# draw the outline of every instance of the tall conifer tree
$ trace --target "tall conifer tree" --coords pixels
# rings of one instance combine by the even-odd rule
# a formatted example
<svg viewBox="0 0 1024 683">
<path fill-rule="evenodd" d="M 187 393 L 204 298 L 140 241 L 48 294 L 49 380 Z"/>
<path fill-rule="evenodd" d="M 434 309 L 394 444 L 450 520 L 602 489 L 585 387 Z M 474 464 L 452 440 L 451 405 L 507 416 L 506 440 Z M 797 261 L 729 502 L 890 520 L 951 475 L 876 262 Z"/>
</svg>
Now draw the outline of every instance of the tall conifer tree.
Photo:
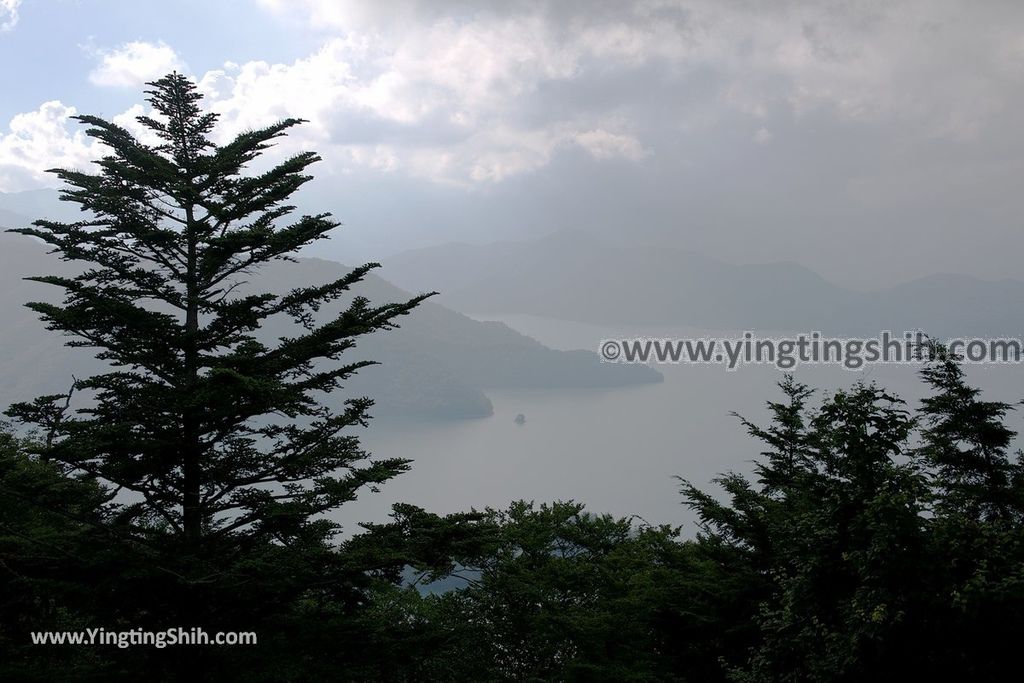
<svg viewBox="0 0 1024 683">
<path fill-rule="evenodd" d="M 73 398 L 48 396 L 13 406 L 8 413 L 46 433 L 38 455 L 71 475 L 83 475 L 98 481 L 108 493 L 110 531 L 136 553 L 158 563 L 174 580 L 164 608 L 202 623 L 210 614 L 211 594 L 249 591 L 249 603 L 282 601 L 280 593 L 252 594 L 256 586 L 279 580 L 297 592 L 330 580 L 349 581 L 360 572 L 335 571 L 344 560 L 328 550 L 335 527 L 323 514 L 408 468 L 407 460 L 371 460 L 349 428 L 365 423 L 372 402 L 365 397 L 343 401 L 329 394 L 369 362 L 347 362 L 343 356 L 362 336 L 391 326 L 429 294 L 399 303 L 376 305 L 349 292 L 376 264 L 366 264 L 337 281 L 292 290 L 288 294 L 242 293 L 243 283 L 266 263 L 286 259 L 338 226 L 329 214 L 295 216 L 288 199 L 312 177 L 306 171 L 320 158 L 313 152 L 299 153 L 258 173 L 247 168 L 301 120 L 291 119 L 241 134 L 222 146 L 210 139 L 218 117 L 202 110 L 196 85 L 174 73 L 152 83 L 147 93 L 153 112 L 137 120 L 158 142 L 147 143 L 119 125 L 93 116 L 76 117 L 108 151 L 94 171 L 54 169 L 65 185 L 61 199 L 80 205 L 84 218 L 72 223 L 41 220 L 18 232 L 46 241 L 63 260 L 85 264 L 79 275 L 33 277 L 64 290 L 63 303 L 29 303 L 50 328 L 70 335 L 69 345 L 95 348 L 111 371 L 75 381 Z M 258 334 L 269 318 L 292 317 L 294 333 L 269 343 Z M 304 574 L 304 555 L 335 564 L 330 573 Z M 145 620 L 145 601 L 138 597 L 139 620 Z M 261 568 L 275 552 L 276 570 Z M 321 307 L 334 303 L 337 315 L 325 315 Z"/>
</svg>

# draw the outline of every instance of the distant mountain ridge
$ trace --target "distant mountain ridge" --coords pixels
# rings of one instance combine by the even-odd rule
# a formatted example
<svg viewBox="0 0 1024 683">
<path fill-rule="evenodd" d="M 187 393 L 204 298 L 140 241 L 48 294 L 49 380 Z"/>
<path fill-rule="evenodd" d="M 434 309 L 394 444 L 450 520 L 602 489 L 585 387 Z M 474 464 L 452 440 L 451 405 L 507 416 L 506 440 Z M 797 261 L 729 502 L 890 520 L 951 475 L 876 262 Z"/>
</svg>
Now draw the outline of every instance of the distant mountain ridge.
<svg viewBox="0 0 1024 683">
<path fill-rule="evenodd" d="M 33 220 L 44 217 L 48 219 L 68 221 L 74 220 L 82 215 L 78 206 L 70 203 L 59 201 L 59 191 L 54 189 L 38 189 L 18 192 L 0 192 L 0 217 L 4 217 L 4 212 L 11 215 L 15 221 L 22 224 L 29 223 Z M 4 227 L 15 227 L 9 222 L 0 222 Z"/>
<path fill-rule="evenodd" d="M 479 322 L 429 300 L 399 321 L 401 328 L 368 336 L 346 357 L 350 360 L 375 360 L 381 365 L 366 368 L 347 383 L 338 400 L 367 394 L 377 402 L 371 414 L 445 418 L 483 417 L 493 412 L 486 390 L 514 387 L 545 388 L 612 387 L 660 381 L 662 376 L 650 367 L 604 365 L 593 351 L 554 351 L 502 324 Z M 66 348 L 60 335 L 49 331 L 23 303 L 33 300 L 59 300 L 59 289 L 23 280 L 25 276 L 74 272 L 74 265 L 60 262 L 42 243 L 24 236 L 0 233 L 0 315 L 6 323 L 0 330 L 0 412 L 12 402 L 68 390 L 72 376 L 83 377 L 104 367 L 92 357 L 94 350 Z M 349 271 L 348 266 L 320 259 L 300 259 L 297 263 L 275 263 L 258 272 L 255 290 L 283 293 L 298 287 L 329 282 Z M 412 295 L 371 274 L 354 292 L 377 304 L 407 300 Z M 269 340 L 287 333 L 286 320 L 275 321 L 263 332 Z M 321 315 L 330 315 L 337 307 L 324 309 Z"/>
<path fill-rule="evenodd" d="M 401 286 L 414 289 L 427 281 L 434 281 L 444 305 L 473 314 L 528 314 L 597 324 L 680 325 L 712 329 L 820 331 L 827 334 L 876 335 L 883 330 L 900 332 L 920 329 L 934 336 L 1019 336 L 1024 318 L 1024 282 L 1010 280 L 988 281 L 963 275 L 935 275 L 874 292 L 854 292 L 838 286 L 806 267 L 790 262 L 744 265 L 723 263 L 686 250 L 644 246 L 613 247 L 579 231 L 568 231 L 537 240 L 484 245 L 450 244 L 402 252 L 383 261 L 391 279 Z"/>
<path fill-rule="evenodd" d="M 0 226 L 10 227 L 28 225 L 31 221 L 22 215 L 4 208 L 0 208 Z"/>
</svg>

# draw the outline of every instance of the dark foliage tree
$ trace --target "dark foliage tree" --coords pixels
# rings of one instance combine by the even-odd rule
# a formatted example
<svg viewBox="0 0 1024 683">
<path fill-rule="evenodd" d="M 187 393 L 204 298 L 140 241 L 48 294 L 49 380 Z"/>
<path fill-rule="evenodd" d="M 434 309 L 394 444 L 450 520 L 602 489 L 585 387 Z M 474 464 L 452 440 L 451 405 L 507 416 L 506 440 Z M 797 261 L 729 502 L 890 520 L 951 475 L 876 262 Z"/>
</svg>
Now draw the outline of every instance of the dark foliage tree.
<svg viewBox="0 0 1024 683">
<path fill-rule="evenodd" d="M 103 553 L 95 551 L 103 535 L 98 532 L 104 498 L 103 490 L 91 479 L 66 478 L 56 466 L 32 458 L 28 453 L 30 445 L 0 425 L 0 680 L 59 680 L 63 678 L 85 677 L 102 659 L 102 652 L 87 653 L 71 648 L 53 648 L 44 659 L 28 635 L 33 631 L 59 631 L 83 629 L 90 625 L 85 615 L 93 612 L 105 592 L 100 584 L 91 590 L 82 590 L 82 582 L 95 578 L 101 583 L 111 583 Z"/>
<path fill-rule="evenodd" d="M 1022 470 L 1019 462 L 1010 457 L 1010 444 L 1016 433 L 1005 424 L 1006 416 L 1014 407 L 1006 403 L 981 400 L 979 389 L 968 385 L 961 364 L 940 346 L 932 344 L 933 360 L 920 373 L 934 393 L 922 401 L 921 414 L 923 418 L 923 444 L 916 453 L 923 466 L 933 473 L 936 513 L 962 516 L 980 522 L 1020 522 L 1024 513 L 1021 485 Z"/>
<path fill-rule="evenodd" d="M 379 306 L 349 292 L 376 264 L 360 266 L 341 279 L 279 295 L 247 292 L 245 280 L 268 262 L 288 258 L 339 225 L 327 214 L 294 216 L 288 199 L 311 178 L 306 171 L 320 157 L 306 151 L 267 166 L 260 156 L 300 120 L 290 119 L 241 134 L 221 146 L 211 140 L 217 116 L 203 111 L 195 85 L 176 73 L 149 85 L 153 114 L 137 119 L 154 142 L 144 142 L 122 127 L 93 116 L 77 117 L 107 150 L 95 173 L 65 169 L 53 170 L 66 184 L 61 198 L 79 205 L 84 217 L 74 224 L 42 220 L 16 232 L 46 241 L 62 259 L 82 265 L 78 276 L 32 278 L 63 289 L 64 303 L 30 303 L 50 328 L 70 335 L 69 345 L 94 348 L 111 370 L 76 382 L 70 410 L 63 395 L 13 405 L 7 413 L 39 431 L 33 450 L 38 461 L 65 478 L 86 477 L 103 498 L 92 523 L 103 528 L 105 546 L 120 556 L 119 592 L 108 597 L 105 628 L 163 628 L 176 626 L 281 633 L 280 623 L 299 614 L 346 613 L 365 604 L 377 571 L 395 571 L 391 561 L 413 562 L 407 553 L 341 552 L 332 541 L 338 527 L 324 516 L 368 487 L 375 487 L 407 469 L 406 459 L 371 459 L 350 429 L 367 424 L 370 398 L 338 399 L 344 380 L 370 363 L 343 360 L 360 337 L 391 327 L 428 295 Z M 292 318 L 294 333 L 272 341 L 258 335 L 265 322 Z M 192 673 L 215 664 L 200 652 L 186 668 Z M 360 650 L 358 639 L 334 650 Z M 298 673 L 283 670 L 273 681 Z"/>
<path fill-rule="evenodd" d="M 769 446 L 756 467 L 756 482 L 732 473 L 718 480 L 728 496 L 725 502 L 686 483 L 683 494 L 705 525 L 696 547 L 708 560 L 708 576 L 720 578 L 719 606 L 704 613 L 715 631 L 738 633 L 739 638 L 721 642 L 722 676 L 738 681 L 941 680 L 1009 680 L 1018 669 L 1014 636 L 1024 624 L 1024 512 L 1020 456 L 1011 459 L 1009 448 L 1015 434 L 1005 423 L 1011 405 L 981 400 L 979 390 L 968 385 L 959 363 L 938 347 L 921 375 L 931 392 L 914 415 L 896 398 L 873 386 L 860 385 L 826 399 L 816 411 L 807 408 L 808 389 L 788 379 L 781 385 L 788 401 L 770 405 L 774 420 L 767 428 L 744 422 L 751 434 Z M 690 596 L 683 594 L 677 608 L 686 610 Z"/>
<path fill-rule="evenodd" d="M 425 598 L 418 606 L 418 615 L 437 630 L 436 645 L 426 661 L 425 677 L 431 680 L 567 680 L 634 681 L 665 680 L 672 659 L 653 638 L 653 626 L 670 585 L 676 584 L 671 567 L 678 565 L 686 548 L 678 543 L 678 530 L 667 526 L 653 527 L 631 519 L 586 513 L 582 504 L 567 502 L 539 505 L 517 501 L 506 511 L 489 511 L 487 519 L 494 530 L 494 544 L 474 562 L 460 566 L 456 573 L 461 579 L 458 589 Z"/>
<path fill-rule="evenodd" d="M 933 360 L 921 374 L 933 392 L 921 402 L 922 442 L 914 456 L 930 477 L 931 487 L 926 525 L 933 560 L 923 569 L 921 579 L 929 584 L 932 600 L 927 609 L 930 619 L 922 625 L 920 643 L 928 651 L 933 675 L 940 676 L 955 670 L 965 680 L 1008 680 L 1019 675 L 1017 634 L 1024 630 L 1024 467 L 1021 454 L 1010 450 L 1015 433 L 1005 422 L 1013 406 L 1002 402 L 982 400 L 980 390 L 967 384 L 961 364 L 940 346 L 932 345 Z"/>
<path fill-rule="evenodd" d="M 904 648 L 914 641 L 913 626 L 922 606 L 917 573 L 926 562 L 921 512 L 926 495 L 925 480 L 913 465 L 904 461 L 915 421 L 898 399 L 873 386 L 859 385 L 849 392 L 838 392 L 813 413 L 804 408 L 809 391 L 789 379 L 781 385 L 789 401 L 771 406 L 775 423 L 767 429 L 747 423 L 750 433 L 770 446 L 757 468 L 757 484 L 733 474 L 720 480 L 730 498 L 725 504 L 687 484 L 683 492 L 704 523 L 705 532 L 699 542 L 713 560 L 715 573 L 746 577 L 742 595 L 748 600 L 748 620 L 757 630 L 746 632 L 746 648 L 722 652 L 731 679 L 747 681 L 835 681 L 911 675 L 916 658 Z"/>
</svg>

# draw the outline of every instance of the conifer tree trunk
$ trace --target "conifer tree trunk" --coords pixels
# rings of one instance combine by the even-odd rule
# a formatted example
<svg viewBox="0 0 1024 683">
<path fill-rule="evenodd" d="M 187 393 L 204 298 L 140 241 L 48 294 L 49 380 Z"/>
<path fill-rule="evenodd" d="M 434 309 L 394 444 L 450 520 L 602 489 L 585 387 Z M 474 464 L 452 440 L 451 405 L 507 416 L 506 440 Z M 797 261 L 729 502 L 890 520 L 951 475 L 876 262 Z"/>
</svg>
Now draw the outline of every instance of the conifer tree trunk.
<svg viewBox="0 0 1024 683">
<path fill-rule="evenodd" d="M 197 340 L 199 328 L 198 315 L 198 282 L 196 225 L 193 206 L 189 203 L 185 209 L 186 221 L 185 230 L 187 238 L 186 303 L 184 338 L 184 392 L 185 408 L 183 416 L 182 445 L 181 453 L 182 463 L 183 518 L 182 525 L 187 544 L 194 553 L 200 541 L 202 525 L 201 494 L 201 458 L 198 428 L 198 420 L 191 394 L 196 389 L 198 374 L 198 359 Z"/>
</svg>

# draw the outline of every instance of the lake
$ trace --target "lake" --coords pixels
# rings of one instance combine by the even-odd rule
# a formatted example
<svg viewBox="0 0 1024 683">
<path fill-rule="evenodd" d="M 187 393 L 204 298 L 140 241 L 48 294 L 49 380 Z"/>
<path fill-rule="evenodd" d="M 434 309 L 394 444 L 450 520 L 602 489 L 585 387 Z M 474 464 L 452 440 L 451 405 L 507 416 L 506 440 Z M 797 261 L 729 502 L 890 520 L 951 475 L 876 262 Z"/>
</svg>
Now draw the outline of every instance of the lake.
<svg viewBox="0 0 1024 683">
<path fill-rule="evenodd" d="M 487 391 L 495 407 L 492 418 L 458 421 L 374 420 L 364 434 L 364 445 L 377 457 L 406 457 L 415 460 L 412 471 L 386 484 L 378 494 L 364 493 L 361 499 L 344 507 L 334 516 L 351 527 L 352 520 L 375 521 L 385 518 L 392 502 L 408 502 L 438 513 L 503 506 L 516 499 L 543 501 L 575 499 L 593 511 L 638 516 L 652 523 L 683 524 L 688 533 L 693 533 L 693 515 L 680 503 L 678 475 L 708 489 L 714 475 L 729 470 L 748 473 L 762 446 L 746 435 L 732 411 L 763 424 L 769 415 L 764 402 L 780 398 L 776 385 L 784 373 L 770 366 L 745 366 L 731 372 L 719 365 L 659 365 L 665 377 L 664 383 L 606 390 Z M 742 333 L 673 328 L 619 329 L 519 315 L 478 317 L 502 322 L 556 349 L 597 349 L 600 339 L 646 336 L 685 338 L 707 336 L 738 337 Z M 914 403 L 925 393 L 913 365 L 873 365 L 856 372 L 833 366 L 802 366 L 793 371 L 798 380 L 827 392 L 850 386 L 858 380 L 874 381 Z M 986 389 L 985 398 L 1016 403 L 1024 396 L 1024 370 L 1019 366 L 969 366 L 970 381 Z M 1023 427 L 1019 413 L 1010 417 L 1012 427 Z M 519 412 L 526 417 L 525 425 L 514 423 Z"/>
</svg>

